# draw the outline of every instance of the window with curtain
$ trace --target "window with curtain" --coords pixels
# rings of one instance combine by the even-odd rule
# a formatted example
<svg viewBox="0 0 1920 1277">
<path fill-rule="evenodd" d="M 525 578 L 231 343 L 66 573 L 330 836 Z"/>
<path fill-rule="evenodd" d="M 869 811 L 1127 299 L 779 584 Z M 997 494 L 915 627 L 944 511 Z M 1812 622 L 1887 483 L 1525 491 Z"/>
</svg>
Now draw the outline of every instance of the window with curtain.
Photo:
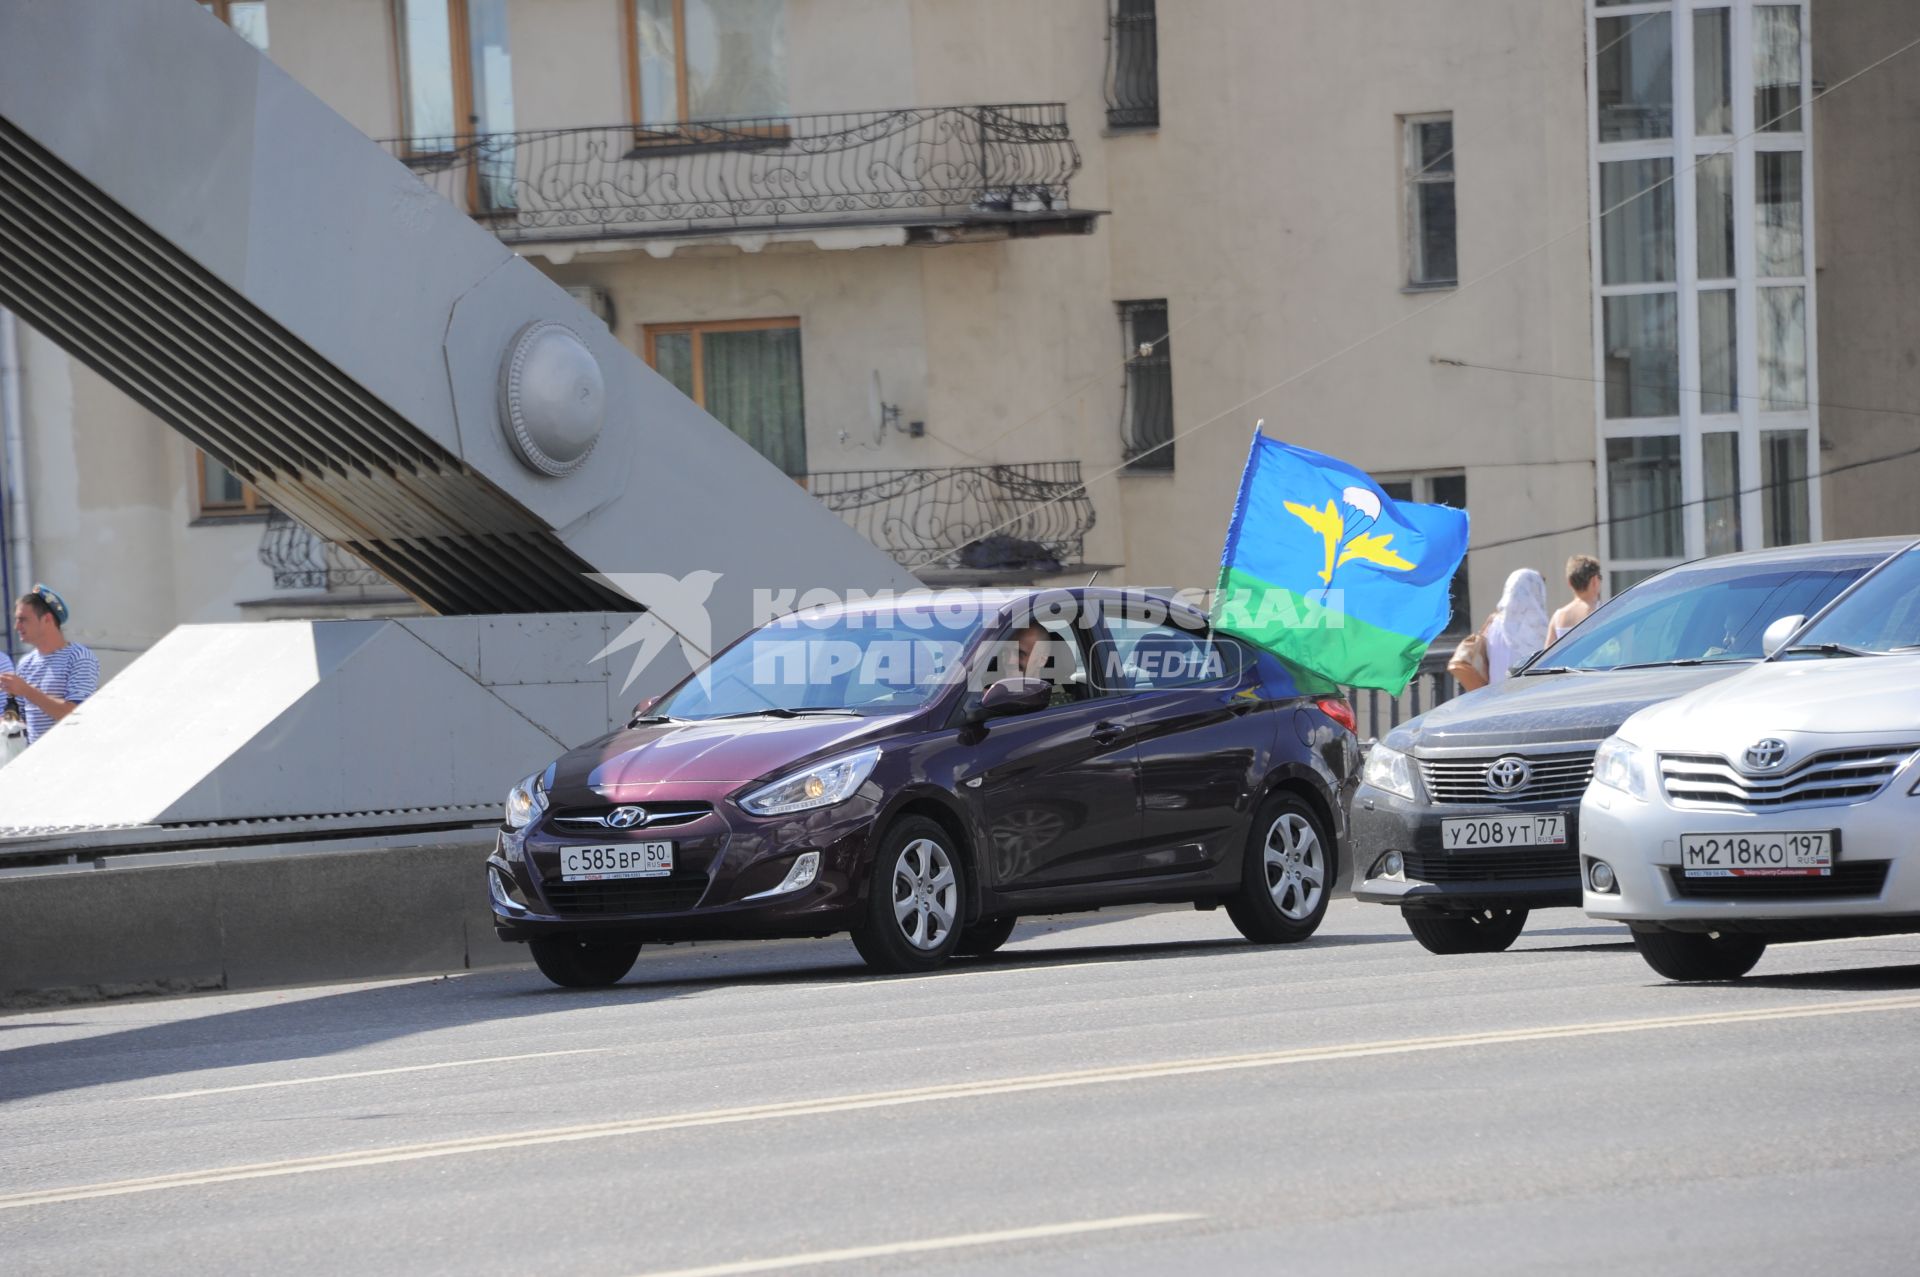
<svg viewBox="0 0 1920 1277">
<path fill-rule="evenodd" d="M 1802 131 L 1801 108 L 1802 89 L 1800 11 L 1798 6 L 1768 5 L 1754 8 L 1755 105 L 1754 126 L 1759 131 L 1794 133 Z"/>
<path fill-rule="evenodd" d="M 1596 75 L 1598 140 L 1603 143 L 1671 137 L 1673 129 L 1672 14 L 1663 12 L 1600 18 L 1596 24 Z"/>
<path fill-rule="evenodd" d="M 1737 293 L 1732 287 L 1716 289 L 1702 289 L 1699 293 L 1699 325 L 1701 414 L 1706 415 L 1732 414 L 1738 411 Z"/>
<path fill-rule="evenodd" d="M 1679 436 L 1648 436 L 1609 439 L 1606 444 L 1606 478 L 1608 493 L 1610 558 L 1633 560 L 1659 560 L 1684 556 L 1684 524 L 1681 506 L 1681 453 Z"/>
<path fill-rule="evenodd" d="M 1731 15 L 1728 8 L 1698 9 L 1694 14 L 1693 65 L 1695 133 L 1701 136 L 1722 136 L 1732 133 Z"/>
<path fill-rule="evenodd" d="M 1809 479 L 1808 472 L 1808 432 L 1804 430 L 1763 431 L 1761 438 L 1763 536 L 1768 547 L 1804 543 L 1810 539 Z"/>
<path fill-rule="evenodd" d="M 787 474 L 798 477 L 807 473 L 803 380 L 799 320 L 783 319 L 652 325 L 645 328 L 647 360 L 660 374 Z"/>
<path fill-rule="evenodd" d="M 198 519 L 238 518 L 265 513 L 270 507 L 254 488 L 217 459 L 196 448 L 191 453 L 195 476 L 196 499 L 194 517 Z"/>
<path fill-rule="evenodd" d="M 1679 407 L 1679 371 L 1676 293 L 1662 292 L 1606 297 L 1603 303 L 1605 358 L 1605 413 L 1611 419 L 1677 416 Z"/>
<path fill-rule="evenodd" d="M 1798 277 L 1806 274 L 1802 191 L 1803 155 L 1798 151 L 1758 151 L 1755 156 L 1755 209 L 1757 274 L 1761 277 Z"/>
<path fill-rule="evenodd" d="M 1675 279 L 1675 220 L 1673 162 L 1668 159 L 1615 161 L 1600 164 L 1600 194 L 1603 285 L 1671 282 Z"/>
<path fill-rule="evenodd" d="M 1702 435 L 1706 553 L 1711 556 L 1739 551 L 1742 547 L 1741 506 L 1739 475 L 1739 434 L 1734 431 L 1720 431 Z"/>
<path fill-rule="evenodd" d="M 782 117 L 789 113 L 787 90 L 786 0 L 628 0 L 630 101 L 636 123 L 651 126 L 703 120 Z"/>
<path fill-rule="evenodd" d="M 202 0 L 201 7 L 223 21 L 238 35 L 262 53 L 267 53 L 269 48 L 267 9 L 266 0 Z"/>
<path fill-rule="evenodd" d="M 1797 411 L 1807 408 L 1808 355 L 1806 338 L 1805 287 L 1767 287 L 1759 289 L 1758 342 L 1761 407 L 1763 411 Z"/>
</svg>

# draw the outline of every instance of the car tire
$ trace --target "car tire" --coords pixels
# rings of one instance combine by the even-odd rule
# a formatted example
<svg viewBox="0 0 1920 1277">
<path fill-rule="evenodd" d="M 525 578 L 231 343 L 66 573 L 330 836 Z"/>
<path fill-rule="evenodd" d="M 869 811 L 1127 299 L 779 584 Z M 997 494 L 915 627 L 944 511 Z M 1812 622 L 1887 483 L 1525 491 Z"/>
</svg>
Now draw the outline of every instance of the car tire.
<svg viewBox="0 0 1920 1277">
<path fill-rule="evenodd" d="M 604 988 L 618 983 L 634 966 L 641 948 L 640 943 L 614 943 L 581 941 L 571 936 L 534 938 L 528 942 L 537 967 L 554 984 L 569 988 Z"/>
<path fill-rule="evenodd" d="M 1431 953 L 1444 956 L 1503 952 L 1511 946 L 1523 930 L 1529 915 L 1528 909 L 1484 908 L 1467 913 L 1437 913 L 1403 909 L 1403 918 L 1414 938 Z"/>
<path fill-rule="evenodd" d="M 1635 929 L 1632 934 L 1633 941 L 1641 956 L 1656 973 L 1670 980 L 1684 982 L 1733 980 L 1745 975 L 1757 964 L 1769 944 L 1765 937 L 1736 933 L 1692 933 Z"/>
<path fill-rule="evenodd" d="M 886 833 L 874 858 L 864 917 L 851 933 L 855 946 L 868 965 L 882 972 L 901 974 L 925 972 L 940 968 L 956 951 L 962 938 L 960 920 L 966 895 L 965 868 L 954 839 L 938 822 L 922 817 L 908 817 L 895 823 Z"/>
<path fill-rule="evenodd" d="M 1004 945 L 1010 937 L 1018 921 L 1017 915 L 1008 914 L 978 919 L 963 930 L 956 951 L 964 956 L 986 956 L 996 951 Z"/>
<path fill-rule="evenodd" d="M 1323 920 L 1331 895 L 1335 871 L 1333 843 L 1316 812 L 1302 799 L 1287 792 L 1271 795 L 1256 811 L 1243 859 L 1242 883 L 1237 893 L 1225 901 L 1228 914 L 1242 935 L 1256 944 L 1298 943 L 1312 936 Z"/>
</svg>

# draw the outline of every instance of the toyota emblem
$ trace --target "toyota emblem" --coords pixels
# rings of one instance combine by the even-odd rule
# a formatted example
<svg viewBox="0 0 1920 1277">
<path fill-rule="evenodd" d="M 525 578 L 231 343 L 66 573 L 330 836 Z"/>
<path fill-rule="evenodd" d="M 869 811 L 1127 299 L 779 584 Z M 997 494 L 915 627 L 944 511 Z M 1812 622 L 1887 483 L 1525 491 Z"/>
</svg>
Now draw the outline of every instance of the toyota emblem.
<svg viewBox="0 0 1920 1277">
<path fill-rule="evenodd" d="M 1488 769 L 1487 778 L 1488 787 L 1495 792 L 1510 794 L 1526 786 L 1532 774 L 1530 765 L 1523 759 L 1516 756 L 1506 756 L 1495 761 Z"/>
<path fill-rule="evenodd" d="M 629 829 L 645 824 L 648 818 L 645 808 L 637 806 L 623 806 L 616 808 L 607 815 L 604 822 L 607 826 L 617 829 Z"/>
<path fill-rule="evenodd" d="M 1769 770 L 1780 766 L 1785 760 L 1788 750 L 1786 743 L 1776 738 L 1768 738 L 1759 741 L 1745 751 L 1744 760 L 1749 768 L 1755 770 Z"/>
</svg>

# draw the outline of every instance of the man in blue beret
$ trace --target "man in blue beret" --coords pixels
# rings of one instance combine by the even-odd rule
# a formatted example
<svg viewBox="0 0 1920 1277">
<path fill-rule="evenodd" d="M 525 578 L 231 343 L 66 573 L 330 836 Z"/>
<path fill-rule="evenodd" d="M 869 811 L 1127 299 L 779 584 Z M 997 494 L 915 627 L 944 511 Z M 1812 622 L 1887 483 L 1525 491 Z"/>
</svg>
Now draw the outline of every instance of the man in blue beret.
<svg viewBox="0 0 1920 1277">
<path fill-rule="evenodd" d="M 62 630 L 70 615 L 65 601 L 47 586 L 38 584 L 15 602 L 14 622 L 18 634 L 30 649 L 21 659 L 16 672 L 0 673 L 0 696 L 15 698 L 24 711 L 30 745 L 98 689 L 99 667 L 96 656 L 83 645 L 68 641 Z"/>
</svg>

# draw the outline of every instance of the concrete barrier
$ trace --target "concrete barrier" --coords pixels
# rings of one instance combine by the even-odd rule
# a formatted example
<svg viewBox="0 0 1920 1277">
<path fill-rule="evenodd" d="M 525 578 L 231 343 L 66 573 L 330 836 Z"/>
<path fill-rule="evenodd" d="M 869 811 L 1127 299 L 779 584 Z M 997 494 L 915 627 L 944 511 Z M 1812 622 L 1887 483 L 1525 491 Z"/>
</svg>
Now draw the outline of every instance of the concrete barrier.
<svg viewBox="0 0 1920 1277">
<path fill-rule="evenodd" d="M 526 963 L 525 947 L 501 943 L 493 934 L 482 869 L 492 834 L 479 832 L 409 845 L 248 849 L 243 852 L 175 852 L 138 866 L 139 856 L 103 862 L 104 866 L 0 876 L 0 1006 L 206 989 L 231 989 L 455 971 Z"/>
</svg>

